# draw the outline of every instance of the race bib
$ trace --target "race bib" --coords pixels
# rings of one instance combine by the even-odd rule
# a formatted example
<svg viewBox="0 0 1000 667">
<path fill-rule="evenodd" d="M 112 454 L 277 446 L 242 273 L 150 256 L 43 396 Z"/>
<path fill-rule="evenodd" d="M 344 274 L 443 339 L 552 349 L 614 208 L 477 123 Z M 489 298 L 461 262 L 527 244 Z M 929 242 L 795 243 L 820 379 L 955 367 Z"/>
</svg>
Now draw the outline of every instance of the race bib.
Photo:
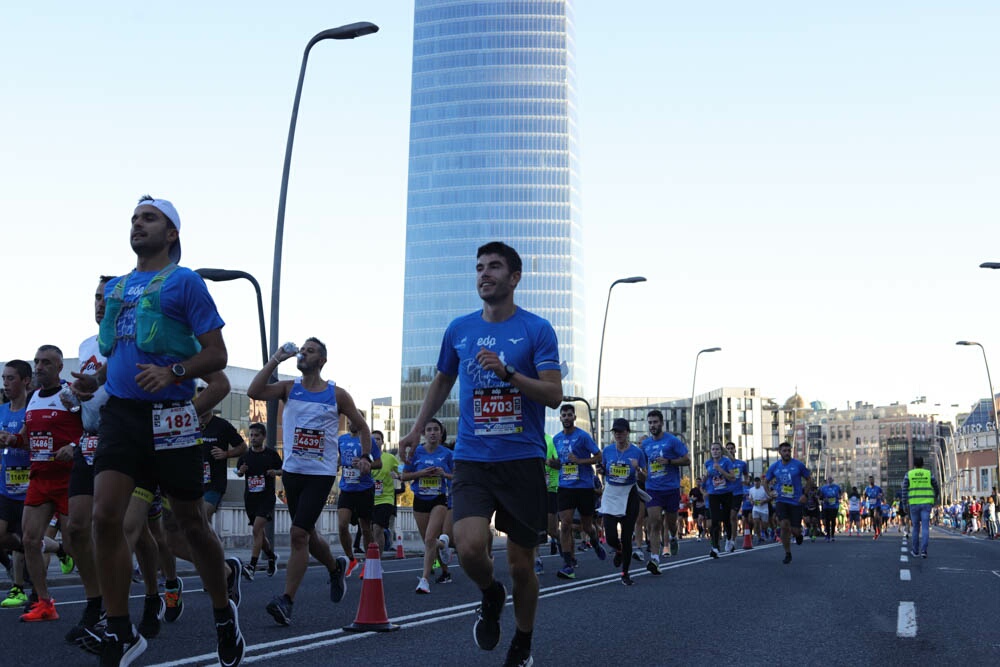
<svg viewBox="0 0 1000 667">
<path fill-rule="evenodd" d="M 154 403 L 152 413 L 152 427 L 154 450 L 161 451 L 179 449 L 200 444 L 200 432 L 197 411 L 191 402 L 177 404 Z"/>
<path fill-rule="evenodd" d="M 26 493 L 28 488 L 29 483 L 30 469 L 25 467 L 13 467 L 5 469 L 5 484 L 8 493 L 12 495 L 22 495 Z"/>
<path fill-rule="evenodd" d="M 98 437 L 93 434 L 84 434 L 80 441 L 80 445 L 81 453 L 88 465 L 93 465 L 93 461 L 96 451 L 98 443 Z"/>
<path fill-rule="evenodd" d="M 794 496 L 794 485 L 782 484 L 781 487 L 781 493 L 782 497 L 790 498 Z"/>
<path fill-rule="evenodd" d="M 30 452 L 30 460 L 33 462 L 44 462 L 53 460 L 53 450 L 54 440 L 51 432 L 33 432 L 29 434 Z"/>
<path fill-rule="evenodd" d="M 439 491 L 441 484 L 441 478 L 438 476 L 427 476 L 419 478 L 419 488 L 423 491 Z"/>
<path fill-rule="evenodd" d="M 292 455 L 307 460 L 324 461 L 324 450 L 325 432 L 321 429 L 309 429 L 296 427 L 294 433 L 293 448 Z"/>
<path fill-rule="evenodd" d="M 518 388 L 510 386 L 481 389 L 475 389 L 473 393 L 473 417 L 474 435 L 479 436 L 509 435 L 522 432 L 524 428 L 522 413 L 522 397 Z"/>
<path fill-rule="evenodd" d="M 360 478 L 360 472 L 357 468 L 351 467 L 344 467 L 342 470 L 342 479 L 344 483 L 356 483 Z"/>
<path fill-rule="evenodd" d="M 651 462 L 649 469 L 650 477 L 660 477 L 664 475 L 666 470 L 665 464 L 658 462 Z"/>
<path fill-rule="evenodd" d="M 265 487 L 265 475 L 255 475 L 246 477 L 247 489 L 249 493 L 259 493 L 264 491 Z"/>
<path fill-rule="evenodd" d="M 577 464 L 568 463 L 563 465 L 561 469 L 562 473 L 562 479 L 569 481 L 575 481 L 579 479 L 579 469 Z"/>
<path fill-rule="evenodd" d="M 375 494 L 377 496 L 382 494 L 383 484 L 382 480 L 374 480 L 374 484 Z"/>
<path fill-rule="evenodd" d="M 207 461 L 203 461 L 203 484 L 209 484 L 211 481 L 211 464 Z"/>
<path fill-rule="evenodd" d="M 728 482 L 724 477 L 712 477 L 713 488 L 718 489 L 723 488 L 727 486 Z"/>
<path fill-rule="evenodd" d="M 620 481 L 626 481 L 630 475 L 631 467 L 626 464 L 612 464 L 610 467 L 610 474 L 611 478 Z"/>
</svg>

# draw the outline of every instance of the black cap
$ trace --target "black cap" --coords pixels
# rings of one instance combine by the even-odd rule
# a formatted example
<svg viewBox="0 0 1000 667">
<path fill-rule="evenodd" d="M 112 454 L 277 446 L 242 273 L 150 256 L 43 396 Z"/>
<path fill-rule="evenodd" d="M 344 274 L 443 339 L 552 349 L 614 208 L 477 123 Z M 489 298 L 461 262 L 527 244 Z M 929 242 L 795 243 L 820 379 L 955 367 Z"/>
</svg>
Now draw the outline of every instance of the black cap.
<svg viewBox="0 0 1000 667">
<path fill-rule="evenodd" d="M 630 432 L 630 428 L 628 420 L 623 418 L 616 418 L 613 423 L 612 427 L 612 431 L 623 431 Z"/>
</svg>

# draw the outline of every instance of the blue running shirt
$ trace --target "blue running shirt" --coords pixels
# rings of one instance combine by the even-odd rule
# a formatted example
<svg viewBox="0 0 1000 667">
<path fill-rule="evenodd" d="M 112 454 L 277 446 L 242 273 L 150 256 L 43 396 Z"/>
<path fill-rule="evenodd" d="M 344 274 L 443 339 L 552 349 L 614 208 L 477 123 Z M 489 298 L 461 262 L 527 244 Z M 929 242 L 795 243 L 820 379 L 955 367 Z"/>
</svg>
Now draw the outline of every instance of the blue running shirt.
<svg viewBox="0 0 1000 667">
<path fill-rule="evenodd" d="M 642 440 L 640 446 L 645 454 L 647 466 L 646 490 L 666 491 L 680 488 L 680 472 L 678 466 L 655 461 L 658 457 L 669 460 L 682 458 L 687 455 L 689 451 L 686 445 L 677 437 L 672 434 L 664 433 L 660 438 L 655 440 L 651 437 L 647 437 Z"/>
<path fill-rule="evenodd" d="M 786 464 L 779 460 L 771 464 L 766 474 L 766 480 L 769 482 L 776 479 L 779 483 L 771 488 L 777 492 L 776 502 L 797 505 L 802 494 L 802 480 L 810 478 L 811 474 L 804 464 L 798 460 L 793 458 Z"/>
</svg>

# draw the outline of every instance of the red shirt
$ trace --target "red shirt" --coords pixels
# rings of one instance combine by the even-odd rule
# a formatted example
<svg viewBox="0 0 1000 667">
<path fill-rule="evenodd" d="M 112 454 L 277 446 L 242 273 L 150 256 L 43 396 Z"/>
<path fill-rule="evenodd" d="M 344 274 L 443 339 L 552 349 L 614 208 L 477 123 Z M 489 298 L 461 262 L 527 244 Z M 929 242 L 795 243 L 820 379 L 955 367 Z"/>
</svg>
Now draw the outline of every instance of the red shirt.
<svg viewBox="0 0 1000 667">
<path fill-rule="evenodd" d="M 68 444 L 78 444 L 83 430 L 80 412 L 73 413 L 66 409 L 59 396 L 61 386 L 53 389 L 34 391 L 30 397 L 26 407 L 25 424 L 31 456 L 31 477 L 56 478 L 69 475 L 73 465 L 72 461 L 58 461 L 54 458 L 57 451 Z"/>
</svg>

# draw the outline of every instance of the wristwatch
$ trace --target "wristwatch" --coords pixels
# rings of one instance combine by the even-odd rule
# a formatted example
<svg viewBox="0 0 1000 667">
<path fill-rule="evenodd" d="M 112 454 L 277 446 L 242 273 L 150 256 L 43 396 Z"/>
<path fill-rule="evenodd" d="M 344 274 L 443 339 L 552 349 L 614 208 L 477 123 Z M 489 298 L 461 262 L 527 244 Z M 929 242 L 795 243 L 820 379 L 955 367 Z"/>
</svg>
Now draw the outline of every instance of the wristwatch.
<svg viewBox="0 0 1000 667">
<path fill-rule="evenodd" d="M 374 458 L 372 454 L 370 452 L 363 457 L 366 458 L 370 463 L 374 463 Z"/>
<path fill-rule="evenodd" d="M 503 378 L 503 382 L 509 382 L 512 377 L 516 372 L 516 369 L 512 365 L 508 364 L 503 368 L 507 374 L 505 378 Z"/>
<path fill-rule="evenodd" d="M 171 366 L 171 371 L 175 377 L 179 379 L 184 378 L 186 374 L 186 370 L 184 366 L 180 363 L 176 363 Z"/>
</svg>

